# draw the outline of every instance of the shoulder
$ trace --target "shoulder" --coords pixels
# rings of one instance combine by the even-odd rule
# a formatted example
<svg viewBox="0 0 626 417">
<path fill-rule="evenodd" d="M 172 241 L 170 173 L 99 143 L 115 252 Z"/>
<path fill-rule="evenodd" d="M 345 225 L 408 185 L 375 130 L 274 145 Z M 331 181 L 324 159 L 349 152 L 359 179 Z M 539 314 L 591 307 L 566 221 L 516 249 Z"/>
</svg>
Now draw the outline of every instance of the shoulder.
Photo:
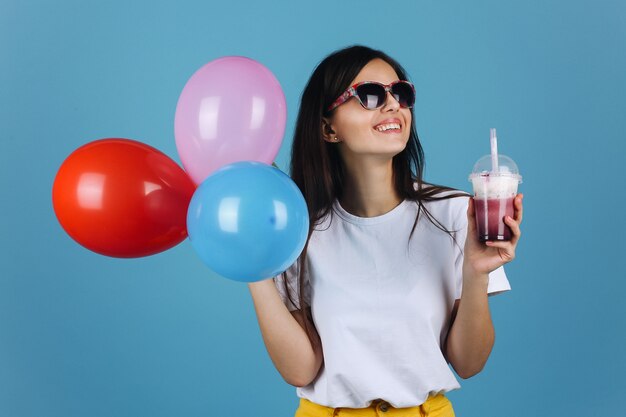
<svg viewBox="0 0 626 417">
<path fill-rule="evenodd" d="M 467 210 L 470 195 L 461 190 L 453 189 L 433 189 L 436 187 L 431 187 L 427 188 L 423 188 L 427 191 L 422 199 L 423 204 L 434 211 L 457 212 Z"/>
<path fill-rule="evenodd" d="M 313 226 L 313 235 L 317 232 L 321 232 L 328 231 L 332 224 L 335 219 L 335 206 L 336 202 L 333 202 L 332 206 L 324 211 L 318 213 L 315 219 Z"/>
<path fill-rule="evenodd" d="M 420 200 L 429 213 L 442 222 L 453 227 L 464 222 L 466 216 L 470 195 L 465 191 L 452 188 L 425 183 L 422 187 L 419 197 Z"/>
</svg>

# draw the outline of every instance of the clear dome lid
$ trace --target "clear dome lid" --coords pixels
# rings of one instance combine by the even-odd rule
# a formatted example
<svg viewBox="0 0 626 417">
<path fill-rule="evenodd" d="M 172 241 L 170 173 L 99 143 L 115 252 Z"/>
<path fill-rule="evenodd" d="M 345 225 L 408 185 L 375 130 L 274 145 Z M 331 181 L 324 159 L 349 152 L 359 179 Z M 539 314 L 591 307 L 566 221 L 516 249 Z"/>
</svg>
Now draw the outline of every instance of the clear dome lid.
<svg viewBox="0 0 626 417">
<path fill-rule="evenodd" d="M 513 177 L 519 180 L 520 184 L 522 178 L 519 172 L 519 170 L 515 162 L 509 157 L 498 153 L 498 170 L 494 172 L 492 164 L 492 156 L 489 154 L 480 158 L 475 164 L 469 178 L 470 182 L 472 178 L 479 176 L 491 176 L 489 177 L 502 176 Z"/>
</svg>

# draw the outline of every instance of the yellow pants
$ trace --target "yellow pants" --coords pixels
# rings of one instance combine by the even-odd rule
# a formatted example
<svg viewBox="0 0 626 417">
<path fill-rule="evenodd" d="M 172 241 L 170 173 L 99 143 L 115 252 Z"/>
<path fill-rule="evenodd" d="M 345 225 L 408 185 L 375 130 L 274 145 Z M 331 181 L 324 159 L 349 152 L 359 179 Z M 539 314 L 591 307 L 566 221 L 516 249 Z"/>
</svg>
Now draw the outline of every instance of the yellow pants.
<svg viewBox="0 0 626 417">
<path fill-rule="evenodd" d="M 335 408 L 323 406 L 312 402 L 301 397 L 299 408 L 297 409 L 294 417 L 453 417 L 455 416 L 451 402 L 445 396 L 441 394 L 429 397 L 426 402 L 419 406 L 404 408 L 394 408 L 388 403 L 382 400 L 375 400 L 369 407 L 363 408 Z"/>
</svg>

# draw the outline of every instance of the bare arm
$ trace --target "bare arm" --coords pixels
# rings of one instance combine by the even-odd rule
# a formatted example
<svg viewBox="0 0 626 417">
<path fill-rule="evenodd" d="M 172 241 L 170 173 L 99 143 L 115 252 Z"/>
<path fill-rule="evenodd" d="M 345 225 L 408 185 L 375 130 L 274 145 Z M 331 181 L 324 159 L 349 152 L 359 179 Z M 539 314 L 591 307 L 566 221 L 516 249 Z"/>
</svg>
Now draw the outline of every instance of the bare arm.
<svg viewBox="0 0 626 417">
<path fill-rule="evenodd" d="M 290 313 L 280 297 L 272 278 L 263 281 L 253 282 L 248 284 L 252 296 L 257 317 L 264 342 L 271 359 L 276 368 L 287 383 L 299 387 L 307 385 L 316 377 L 321 367 L 323 356 L 318 334 L 314 333 L 315 343 L 312 343 L 304 329 L 304 318 L 302 313 L 295 311 Z M 309 321 L 309 327 L 314 329 L 313 324 Z"/>
<path fill-rule="evenodd" d="M 446 352 L 448 360 L 459 376 L 463 378 L 468 378 L 480 372 L 486 363 L 494 344 L 495 338 L 495 333 L 489 309 L 487 292 L 488 276 L 482 275 L 470 277 L 464 274 L 463 289 L 461 299 L 456 301 L 452 315 L 453 320 L 446 343 Z"/>
<path fill-rule="evenodd" d="M 521 234 L 520 225 L 523 217 L 522 194 L 518 194 L 514 200 L 515 213 L 513 218 L 507 216 L 504 221 L 511 229 L 513 238 L 509 241 L 480 243 L 478 239 L 475 224 L 475 212 L 473 199 L 469 200 L 467 215 L 468 219 L 467 233 L 462 270 L 463 279 L 461 300 L 456 302 L 453 310 L 452 321 L 445 347 L 447 358 L 460 377 L 469 378 L 482 370 L 494 345 L 495 333 L 489 309 L 488 296 L 489 272 L 515 259 L 515 250 Z"/>
</svg>

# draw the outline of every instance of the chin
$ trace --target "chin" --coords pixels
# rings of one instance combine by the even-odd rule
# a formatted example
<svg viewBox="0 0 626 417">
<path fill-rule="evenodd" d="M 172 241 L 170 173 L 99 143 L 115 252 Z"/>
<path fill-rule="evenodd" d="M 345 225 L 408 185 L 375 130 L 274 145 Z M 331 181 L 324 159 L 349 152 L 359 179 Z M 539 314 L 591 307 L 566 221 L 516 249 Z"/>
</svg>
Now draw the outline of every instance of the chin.
<svg viewBox="0 0 626 417">
<path fill-rule="evenodd" d="M 366 148 L 356 149 L 349 149 L 344 148 L 344 152 L 352 154 L 356 156 L 368 157 L 381 157 L 392 158 L 403 151 L 406 147 L 408 140 L 394 140 L 382 145 L 376 144 L 376 146 L 370 146 Z"/>
<path fill-rule="evenodd" d="M 386 149 L 382 149 L 370 152 L 369 154 L 373 156 L 384 157 L 393 158 L 404 150 L 406 146 L 402 146 L 400 147 L 395 147 Z"/>
<path fill-rule="evenodd" d="M 400 139 L 402 140 L 394 141 L 391 143 L 389 145 L 390 148 L 397 149 L 397 152 L 400 152 L 405 149 L 408 142 L 408 139 Z"/>
</svg>

